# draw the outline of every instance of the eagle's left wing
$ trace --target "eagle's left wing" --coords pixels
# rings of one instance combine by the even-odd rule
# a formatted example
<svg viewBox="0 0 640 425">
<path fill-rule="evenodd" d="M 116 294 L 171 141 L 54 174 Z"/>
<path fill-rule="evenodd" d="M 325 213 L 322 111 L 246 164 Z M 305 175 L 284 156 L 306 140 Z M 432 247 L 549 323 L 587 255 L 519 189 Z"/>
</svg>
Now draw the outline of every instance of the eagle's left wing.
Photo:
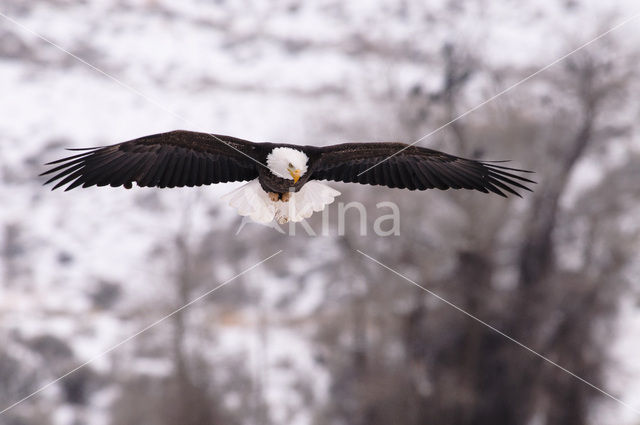
<svg viewBox="0 0 640 425">
<path fill-rule="evenodd" d="M 473 189 L 486 193 L 491 192 L 506 197 L 505 191 L 520 197 L 515 188 L 531 191 L 524 183 L 536 183 L 515 173 L 529 173 L 529 171 L 506 167 L 492 162 L 486 162 L 462 158 L 434 150 L 400 143 L 346 143 L 317 149 L 311 167 L 311 178 L 319 180 L 328 180 L 387 186 L 393 188 L 403 188 L 423 190 L 433 188 L 444 189 Z"/>
<path fill-rule="evenodd" d="M 46 164 L 54 167 L 40 175 L 55 174 L 45 184 L 58 181 L 53 190 L 68 183 L 67 190 L 80 186 L 84 187 L 105 185 L 131 187 L 134 182 L 140 187 L 168 187 L 197 186 L 225 182 L 250 180 L 258 177 L 258 167 L 263 166 L 259 160 L 264 154 L 264 144 L 249 141 L 228 136 L 178 130 L 170 132 L 152 135 L 109 146 L 85 149 L 76 149 L 84 152 Z"/>
</svg>

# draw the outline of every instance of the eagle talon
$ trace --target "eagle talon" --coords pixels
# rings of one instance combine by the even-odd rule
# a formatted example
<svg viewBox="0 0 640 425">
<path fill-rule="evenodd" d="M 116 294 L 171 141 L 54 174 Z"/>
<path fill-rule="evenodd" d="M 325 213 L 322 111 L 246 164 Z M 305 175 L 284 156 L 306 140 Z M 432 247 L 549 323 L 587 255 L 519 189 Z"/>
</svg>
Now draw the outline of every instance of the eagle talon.
<svg viewBox="0 0 640 425">
<path fill-rule="evenodd" d="M 278 193 L 272 192 L 268 192 L 269 197 L 272 202 L 277 202 L 279 200 L 280 196 Z"/>
</svg>

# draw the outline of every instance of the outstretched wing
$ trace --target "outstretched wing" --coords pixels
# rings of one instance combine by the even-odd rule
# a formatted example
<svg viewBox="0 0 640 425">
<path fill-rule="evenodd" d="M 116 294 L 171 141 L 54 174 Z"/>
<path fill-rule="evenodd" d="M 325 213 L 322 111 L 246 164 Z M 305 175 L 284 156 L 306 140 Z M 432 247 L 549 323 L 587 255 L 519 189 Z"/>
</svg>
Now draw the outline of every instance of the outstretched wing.
<svg viewBox="0 0 640 425">
<path fill-rule="evenodd" d="M 492 192 L 506 197 L 505 192 L 520 196 L 515 189 L 531 190 L 525 184 L 534 182 L 515 173 L 530 173 L 528 171 L 506 167 L 493 162 L 485 162 L 458 157 L 434 150 L 398 143 L 347 143 L 320 148 L 316 154 L 316 159 L 311 168 L 311 178 L 319 180 L 328 180 L 387 186 L 393 188 L 407 188 L 411 190 L 440 189 L 474 189 L 485 193 Z"/>
<path fill-rule="evenodd" d="M 258 169 L 261 165 L 257 159 L 260 144 L 227 136 L 178 130 L 144 137 L 122 143 L 104 147 L 81 149 L 82 153 L 45 164 L 55 166 L 41 175 L 56 174 L 44 184 L 58 181 L 53 189 L 69 184 L 65 191 L 80 186 L 123 186 L 130 188 L 134 181 L 140 186 L 167 188 L 168 187 L 197 186 L 215 183 L 250 180 L 258 177 Z"/>
</svg>

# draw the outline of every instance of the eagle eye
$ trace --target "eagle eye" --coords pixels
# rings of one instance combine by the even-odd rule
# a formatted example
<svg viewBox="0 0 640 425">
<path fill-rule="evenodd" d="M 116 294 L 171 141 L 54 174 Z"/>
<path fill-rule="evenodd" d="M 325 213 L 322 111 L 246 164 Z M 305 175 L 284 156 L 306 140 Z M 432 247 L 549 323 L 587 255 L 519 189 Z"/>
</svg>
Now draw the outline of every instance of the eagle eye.
<svg viewBox="0 0 640 425">
<path fill-rule="evenodd" d="M 291 163 L 289 163 L 288 166 L 290 168 L 294 168 L 293 164 Z"/>
</svg>

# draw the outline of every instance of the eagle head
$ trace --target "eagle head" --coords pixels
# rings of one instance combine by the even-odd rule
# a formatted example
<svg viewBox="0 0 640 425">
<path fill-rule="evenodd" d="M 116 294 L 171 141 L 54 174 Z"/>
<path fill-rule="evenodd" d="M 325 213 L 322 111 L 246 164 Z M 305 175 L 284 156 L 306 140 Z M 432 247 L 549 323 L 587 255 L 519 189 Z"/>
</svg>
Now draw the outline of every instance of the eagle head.
<svg viewBox="0 0 640 425">
<path fill-rule="evenodd" d="M 302 151 L 286 147 L 278 147 L 273 149 L 267 157 L 267 165 L 270 171 L 277 176 L 285 179 L 294 180 L 294 183 L 297 183 L 301 176 L 305 174 L 307 170 L 307 166 L 308 156 Z"/>
</svg>

